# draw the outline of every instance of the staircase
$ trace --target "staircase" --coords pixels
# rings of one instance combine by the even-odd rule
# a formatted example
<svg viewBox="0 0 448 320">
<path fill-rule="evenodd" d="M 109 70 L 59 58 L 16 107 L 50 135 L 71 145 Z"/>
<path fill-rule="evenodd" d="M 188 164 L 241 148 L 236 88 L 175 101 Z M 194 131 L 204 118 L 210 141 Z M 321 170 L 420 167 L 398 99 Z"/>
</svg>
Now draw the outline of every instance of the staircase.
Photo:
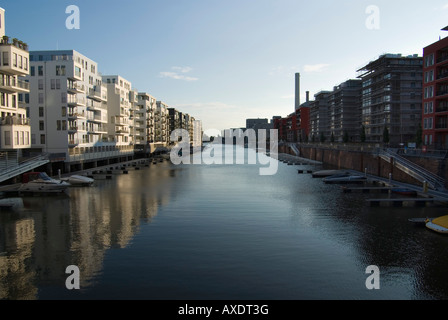
<svg viewBox="0 0 448 320">
<path fill-rule="evenodd" d="M 412 162 L 396 153 L 394 150 L 387 149 L 385 150 L 380 150 L 377 155 L 384 160 L 390 163 L 392 157 L 394 160 L 394 165 L 399 169 L 421 182 L 427 182 L 429 187 L 435 190 L 445 190 L 445 179 L 444 179 L 421 167 Z"/>
<path fill-rule="evenodd" d="M 300 152 L 296 144 L 295 143 L 291 143 L 290 145 L 289 143 L 289 146 L 293 151 L 296 155 L 296 156 L 300 156 Z"/>
<path fill-rule="evenodd" d="M 45 154 L 29 159 L 19 163 L 17 159 L 14 161 L 11 160 L 12 157 L 4 159 L 3 156 L 0 160 L 0 183 L 19 175 L 34 169 L 47 163 L 50 161 L 47 154 Z"/>
</svg>

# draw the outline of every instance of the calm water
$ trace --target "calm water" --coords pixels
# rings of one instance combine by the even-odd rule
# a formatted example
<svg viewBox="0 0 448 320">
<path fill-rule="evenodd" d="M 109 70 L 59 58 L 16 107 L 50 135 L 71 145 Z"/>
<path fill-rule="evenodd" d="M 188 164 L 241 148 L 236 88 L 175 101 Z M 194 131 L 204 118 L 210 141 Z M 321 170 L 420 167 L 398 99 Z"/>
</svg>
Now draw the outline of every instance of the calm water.
<svg viewBox="0 0 448 320">
<path fill-rule="evenodd" d="M 448 238 L 409 223 L 407 219 L 413 217 L 438 216 L 448 214 L 447 208 L 371 208 L 366 206 L 365 199 L 374 195 L 344 194 L 338 185 L 328 185 L 306 174 L 297 174 L 298 167 L 281 163 L 275 176 L 260 176 L 257 165 L 174 165 L 164 162 L 124 174 L 114 176 L 113 180 L 98 180 L 92 188 L 71 188 L 68 196 L 36 197 L 24 198 L 24 209 L 0 212 L 0 299 L 250 299 L 291 300 L 316 299 L 448 299 Z M 65 288 L 66 268 L 69 264 L 78 266 L 81 272 L 81 290 L 69 290 Z M 365 283 L 368 275 L 364 272 L 369 264 L 380 267 L 380 290 L 367 290 Z"/>
</svg>

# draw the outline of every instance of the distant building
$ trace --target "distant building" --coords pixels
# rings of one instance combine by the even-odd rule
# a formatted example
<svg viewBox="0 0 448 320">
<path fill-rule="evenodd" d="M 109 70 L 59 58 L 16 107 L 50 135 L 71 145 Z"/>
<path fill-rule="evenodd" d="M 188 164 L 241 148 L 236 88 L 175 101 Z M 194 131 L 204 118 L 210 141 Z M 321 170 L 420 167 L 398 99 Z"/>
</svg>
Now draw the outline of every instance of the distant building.
<svg viewBox="0 0 448 320">
<path fill-rule="evenodd" d="M 246 119 L 246 129 L 253 129 L 256 125 L 260 125 L 269 124 L 268 119 L 263 119 L 257 118 L 259 119 Z"/>
<path fill-rule="evenodd" d="M 316 142 L 321 141 L 322 138 L 326 141 L 329 141 L 331 135 L 330 131 L 329 120 L 329 97 L 332 92 L 330 91 L 322 91 L 315 94 L 315 100 L 310 103 L 310 125 L 309 140 Z"/>
<path fill-rule="evenodd" d="M 444 38 L 424 48 L 423 61 L 423 103 L 422 118 L 423 140 L 424 145 L 439 149 L 448 149 L 448 38 Z M 442 30 L 448 30 L 448 27 L 444 29 Z"/>
<path fill-rule="evenodd" d="M 389 139 L 389 143 L 396 146 L 410 142 L 415 142 L 415 138 L 418 131 L 418 127 L 421 122 L 422 98 L 422 70 L 423 58 L 417 55 L 405 56 L 398 54 L 384 54 L 357 71 L 361 74 L 357 77 L 362 80 L 361 113 L 361 123 L 365 129 L 367 142 L 381 143 L 387 128 Z"/>
<path fill-rule="evenodd" d="M 309 140 L 310 128 L 310 108 L 312 104 L 312 103 L 309 99 L 309 91 L 307 91 L 306 94 L 306 102 L 305 102 L 299 106 L 296 110 L 297 132 L 297 141 L 300 142 L 306 142 Z"/>
<path fill-rule="evenodd" d="M 345 136 L 348 142 L 360 141 L 361 115 L 361 96 L 362 80 L 348 80 L 335 87 L 328 97 L 329 109 L 329 117 L 328 121 L 330 128 L 330 138 L 332 134 L 335 142 L 343 142 Z"/>
</svg>

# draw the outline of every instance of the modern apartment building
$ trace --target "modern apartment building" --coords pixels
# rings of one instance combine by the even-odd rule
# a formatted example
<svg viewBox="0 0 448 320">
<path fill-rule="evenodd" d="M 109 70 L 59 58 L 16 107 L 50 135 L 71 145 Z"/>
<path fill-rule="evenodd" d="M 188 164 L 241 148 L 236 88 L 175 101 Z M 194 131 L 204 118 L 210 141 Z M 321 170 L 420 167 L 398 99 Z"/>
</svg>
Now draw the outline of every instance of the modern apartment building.
<svg viewBox="0 0 448 320">
<path fill-rule="evenodd" d="M 136 93 L 132 88 L 131 82 L 118 75 L 103 75 L 102 80 L 107 86 L 107 96 L 108 120 L 107 130 L 109 142 L 114 142 L 118 150 L 127 155 L 134 155 L 134 109 L 137 104 L 138 100 Z"/>
<path fill-rule="evenodd" d="M 161 101 L 156 101 L 156 109 L 154 115 L 155 142 L 156 147 L 165 147 L 169 144 L 170 140 L 169 123 L 169 115 L 168 111 L 169 107 L 168 105 Z"/>
<path fill-rule="evenodd" d="M 448 149 L 448 38 L 444 38 L 424 48 L 423 59 L 423 103 L 422 118 L 423 140 L 424 145 L 438 149 Z M 448 30 L 448 27 L 444 29 L 442 30 Z"/>
<path fill-rule="evenodd" d="M 415 138 L 418 131 L 418 127 L 421 122 L 422 106 L 422 70 L 423 58 L 417 55 L 405 56 L 398 54 L 385 54 L 358 70 L 359 74 L 358 78 L 362 80 L 361 123 L 365 127 L 366 142 L 382 142 L 387 131 L 390 144 L 398 146 L 411 142 L 415 142 Z"/>
<path fill-rule="evenodd" d="M 350 142 L 360 141 L 361 115 L 361 90 L 362 80 L 348 80 L 335 87 L 328 97 L 329 109 L 329 117 L 328 121 L 330 128 L 330 137 L 333 136 L 335 142 Z"/>
<path fill-rule="evenodd" d="M 315 96 L 315 100 L 310 102 L 310 131 L 309 140 L 312 141 L 317 142 L 322 140 L 329 141 L 331 135 L 329 123 L 329 97 L 332 92 L 330 91 L 319 91 Z"/>
<path fill-rule="evenodd" d="M 142 149 L 146 153 L 152 153 L 155 149 L 154 144 L 155 140 L 154 119 L 154 114 L 157 107 L 156 102 L 156 98 L 149 94 L 145 92 L 140 92 L 138 95 L 138 100 L 137 107 L 135 113 L 136 119 L 135 123 L 137 132 L 136 141 L 136 149 Z"/>
<path fill-rule="evenodd" d="M 10 39 L 5 33 L 5 10 L 0 7 L 0 117 L 0 146 L 1 158 L 6 158 L 16 164 L 23 151 L 31 147 L 31 129 L 25 108 L 23 103 L 24 95 L 29 95 L 29 84 L 21 79 L 29 74 L 29 54 L 27 44 L 15 38 Z"/>
<path fill-rule="evenodd" d="M 27 78 L 30 86 L 29 98 L 25 97 L 25 101 L 30 115 L 32 132 L 31 136 L 32 150 L 50 154 L 50 158 L 63 162 L 65 164 L 57 167 L 67 172 L 82 168 L 82 164 L 103 160 L 120 155 L 120 151 L 115 149 L 115 144 L 109 139 L 106 125 L 108 120 L 107 99 L 107 88 L 103 85 L 101 76 L 98 70 L 98 64 L 94 61 L 74 50 L 56 50 L 52 51 L 30 51 L 30 73 Z"/>
</svg>

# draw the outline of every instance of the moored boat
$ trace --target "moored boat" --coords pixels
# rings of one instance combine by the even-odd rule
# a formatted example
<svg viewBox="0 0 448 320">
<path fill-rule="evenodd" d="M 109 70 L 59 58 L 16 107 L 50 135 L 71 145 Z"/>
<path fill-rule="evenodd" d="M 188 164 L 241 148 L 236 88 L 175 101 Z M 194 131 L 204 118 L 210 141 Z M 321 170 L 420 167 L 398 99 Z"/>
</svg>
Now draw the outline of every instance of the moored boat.
<svg viewBox="0 0 448 320">
<path fill-rule="evenodd" d="M 438 233 L 444 234 L 448 234 L 448 215 L 437 218 L 431 219 L 427 219 L 426 226 L 429 229 L 434 231 Z"/>
<path fill-rule="evenodd" d="M 392 191 L 391 192 L 396 194 L 412 196 L 416 196 L 417 195 L 417 191 L 406 188 L 394 188 L 390 190 Z"/>
<path fill-rule="evenodd" d="M 367 177 L 360 175 L 353 174 L 347 173 L 341 173 L 343 174 L 338 174 L 327 177 L 323 179 L 323 182 L 328 183 L 354 183 L 363 182 L 367 181 Z"/>
<path fill-rule="evenodd" d="M 50 177 L 44 172 L 30 172 L 23 175 L 22 185 L 18 189 L 19 192 L 45 193 L 60 192 L 64 192 L 70 185 L 69 183 L 59 180 L 54 179 Z"/>
<path fill-rule="evenodd" d="M 71 176 L 66 178 L 62 178 L 60 179 L 61 181 L 69 183 L 72 186 L 90 186 L 94 183 L 94 179 L 85 176 L 79 175 L 73 175 Z"/>
</svg>

